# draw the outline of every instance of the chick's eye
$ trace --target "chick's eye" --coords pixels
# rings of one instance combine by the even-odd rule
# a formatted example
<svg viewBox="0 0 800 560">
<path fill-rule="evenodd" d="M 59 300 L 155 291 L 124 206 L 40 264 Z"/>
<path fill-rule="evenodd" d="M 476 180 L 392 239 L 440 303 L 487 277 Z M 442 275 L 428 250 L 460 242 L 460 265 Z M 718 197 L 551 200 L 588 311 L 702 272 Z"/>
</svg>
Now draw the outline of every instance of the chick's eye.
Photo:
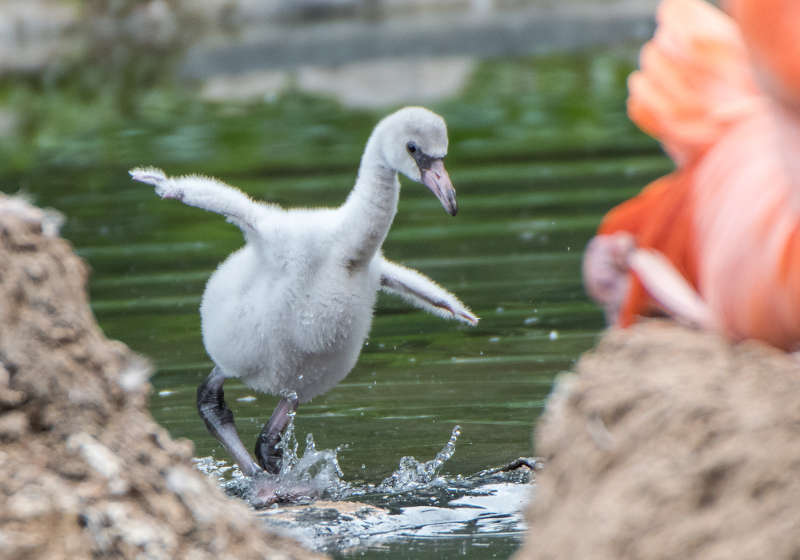
<svg viewBox="0 0 800 560">
<path fill-rule="evenodd" d="M 410 154 L 414 154 L 417 150 L 417 147 L 415 143 L 413 142 L 408 142 L 407 147 L 407 149 Z"/>
</svg>

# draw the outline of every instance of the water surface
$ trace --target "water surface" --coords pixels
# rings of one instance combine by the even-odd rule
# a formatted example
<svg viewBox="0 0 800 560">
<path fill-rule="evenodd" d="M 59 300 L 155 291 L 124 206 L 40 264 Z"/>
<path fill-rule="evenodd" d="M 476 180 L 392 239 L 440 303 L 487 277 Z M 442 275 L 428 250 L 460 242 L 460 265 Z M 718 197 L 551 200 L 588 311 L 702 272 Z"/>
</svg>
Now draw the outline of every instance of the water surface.
<svg viewBox="0 0 800 560">
<path fill-rule="evenodd" d="M 584 297 L 580 280 L 581 251 L 606 210 L 670 168 L 654 143 L 635 130 L 624 115 L 624 78 L 635 63 L 630 50 L 483 62 L 463 95 L 432 107 L 447 119 L 452 140 L 447 165 L 458 192 L 459 215 L 450 218 L 424 187 L 404 179 L 398 214 L 383 250 L 388 258 L 420 270 L 456 294 L 482 318 L 477 329 L 432 317 L 390 296 L 380 296 L 372 331 L 356 367 L 339 387 L 301 407 L 295 424 L 299 436 L 312 431 L 319 448 L 340 448 L 339 460 L 346 481 L 374 484 L 390 474 L 403 456 L 433 458 L 456 424 L 463 428 L 457 451 L 444 468 L 445 475 L 469 474 L 533 453 L 531 431 L 556 374 L 569 369 L 602 329 L 602 313 Z M 91 292 L 94 310 L 105 332 L 151 358 L 155 366 L 151 412 L 175 436 L 193 439 L 198 456 L 224 457 L 224 451 L 206 431 L 195 410 L 195 389 L 213 367 L 202 347 L 197 308 L 204 284 L 216 265 L 242 244 L 241 233 L 218 216 L 156 197 L 150 188 L 129 181 L 126 169 L 143 163 L 163 167 L 168 173 L 197 172 L 216 175 L 257 197 L 288 206 L 336 205 L 344 200 L 353 182 L 363 144 L 380 114 L 345 110 L 329 101 L 297 94 L 257 105 L 208 105 L 176 93 L 147 92 L 136 98 L 133 115 L 104 117 L 84 107 L 85 121 L 65 123 L 58 106 L 81 104 L 68 95 L 42 99 L 32 121 L 54 115 L 52 124 L 32 128 L 26 150 L 6 150 L 10 164 L 1 184 L 28 189 L 38 203 L 59 209 L 69 217 L 63 233 L 92 266 Z M 348 554 L 401 558 L 468 556 L 476 558 L 507 557 L 520 538 L 519 532 L 487 536 L 468 531 L 446 538 L 422 538 L 371 546 Z M 244 442 L 250 447 L 277 400 L 232 381 L 224 387 Z"/>
</svg>

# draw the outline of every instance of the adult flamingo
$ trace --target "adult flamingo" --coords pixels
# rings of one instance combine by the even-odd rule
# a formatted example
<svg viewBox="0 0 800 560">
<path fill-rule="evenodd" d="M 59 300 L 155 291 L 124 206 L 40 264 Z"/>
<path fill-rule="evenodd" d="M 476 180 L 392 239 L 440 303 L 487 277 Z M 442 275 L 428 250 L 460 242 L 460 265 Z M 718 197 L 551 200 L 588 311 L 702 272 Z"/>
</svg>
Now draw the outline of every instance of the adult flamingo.
<svg viewBox="0 0 800 560">
<path fill-rule="evenodd" d="M 722 332 L 734 340 L 755 338 L 786 350 L 800 349 L 800 39 L 800 3 L 795 0 L 729 0 L 725 5 L 727 14 L 702 0 L 664 0 L 659 8 L 657 32 L 641 51 L 640 69 L 629 78 L 628 114 L 639 127 L 659 140 L 677 165 L 676 171 L 653 182 L 638 195 L 609 211 L 584 256 L 584 280 L 588 293 L 603 305 L 610 323 L 627 327 L 639 316 L 665 312 L 683 321 Z"/>
</svg>

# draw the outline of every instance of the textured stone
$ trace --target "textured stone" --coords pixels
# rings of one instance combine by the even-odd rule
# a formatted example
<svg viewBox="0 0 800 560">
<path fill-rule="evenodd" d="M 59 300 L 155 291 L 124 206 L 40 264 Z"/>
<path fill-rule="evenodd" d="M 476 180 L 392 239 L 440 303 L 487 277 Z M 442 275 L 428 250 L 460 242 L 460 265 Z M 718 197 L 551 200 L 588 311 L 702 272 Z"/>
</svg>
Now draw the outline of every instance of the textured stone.
<svg viewBox="0 0 800 560">
<path fill-rule="evenodd" d="M 536 451 L 545 458 L 546 468 L 538 475 L 535 496 L 528 514 L 530 532 L 517 558 L 564 559 L 692 558 L 715 559 L 800 559 L 800 362 L 797 357 L 754 342 L 731 344 L 716 335 L 688 330 L 666 321 L 651 321 L 628 329 L 610 331 L 577 363 L 576 372 L 561 379 L 536 430 Z"/>
<path fill-rule="evenodd" d="M 317 558 L 294 542 L 267 532 L 247 507 L 224 496 L 214 483 L 191 467 L 192 443 L 172 440 L 165 430 L 155 423 L 147 410 L 149 368 L 147 362 L 120 343 L 105 339 L 89 310 L 86 289 L 88 270 L 65 240 L 59 239 L 47 214 L 19 200 L 0 196 L 0 424 L 0 551 L 0 558 L 72 559 L 77 558 L 195 558 L 208 559 Z"/>
</svg>

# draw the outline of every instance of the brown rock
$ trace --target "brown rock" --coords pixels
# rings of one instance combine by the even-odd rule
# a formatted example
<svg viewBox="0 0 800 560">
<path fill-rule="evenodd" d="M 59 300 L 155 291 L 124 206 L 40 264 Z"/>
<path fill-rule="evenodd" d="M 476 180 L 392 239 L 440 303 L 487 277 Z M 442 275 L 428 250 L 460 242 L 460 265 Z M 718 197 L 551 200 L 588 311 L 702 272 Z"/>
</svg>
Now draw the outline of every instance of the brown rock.
<svg viewBox="0 0 800 560">
<path fill-rule="evenodd" d="M 120 343 L 105 339 L 89 310 L 86 291 L 87 267 L 73 253 L 69 244 L 54 234 L 44 212 L 0 194 L 0 441 L 0 558 L 239 558 L 318 558 L 292 541 L 267 532 L 247 507 L 224 496 L 214 483 L 191 467 L 192 445 L 172 440 L 147 412 L 149 364 Z"/>
<path fill-rule="evenodd" d="M 787 559 L 800 557 L 800 360 L 755 342 L 732 345 L 712 334 L 688 330 L 667 322 L 652 321 L 629 329 L 607 332 L 594 350 L 581 357 L 574 373 L 561 378 L 536 431 L 536 450 L 547 462 L 538 479 L 529 515 L 529 536 L 516 558 L 566 559 L 685 558 L 722 559 Z"/>
</svg>

